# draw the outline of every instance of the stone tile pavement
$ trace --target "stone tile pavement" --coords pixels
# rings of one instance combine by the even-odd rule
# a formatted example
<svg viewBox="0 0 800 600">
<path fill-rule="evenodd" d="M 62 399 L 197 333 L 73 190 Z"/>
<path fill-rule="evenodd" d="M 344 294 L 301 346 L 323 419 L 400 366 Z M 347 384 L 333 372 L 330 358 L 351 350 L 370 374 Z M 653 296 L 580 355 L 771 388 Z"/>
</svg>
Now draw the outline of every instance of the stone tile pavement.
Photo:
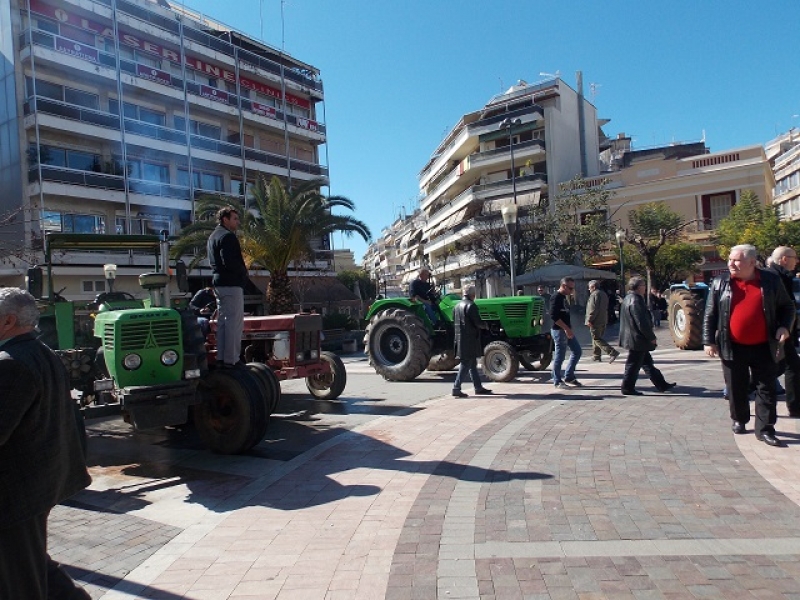
<svg viewBox="0 0 800 600">
<path fill-rule="evenodd" d="M 789 447 L 771 448 L 749 436 L 732 435 L 718 362 L 668 348 L 655 353 L 656 363 L 680 386 L 675 393 L 623 398 L 618 392 L 622 364 L 581 362 L 578 374 L 585 387 L 558 392 L 538 374 L 521 374 L 517 381 L 492 385 L 496 397 L 432 399 L 413 412 L 377 419 L 325 442 L 302 456 L 259 472 L 234 473 L 194 493 L 195 497 L 158 502 L 159 486 L 144 485 L 135 496 L 141 504 L 119 503 L 120 512 L 98 513 L 80 501 L 53 511 L 50 543 L 55 557 L 71 565 L 95 598 L 219 599 L 426 599 L 439 598 L 530 599 L 771 598 L 800 599 L 800 432 L 797 421 L 781 418 L 776 429 Z M 92 494 L 111 493 L 96 473 Z M 88 528 L 95 537 L 84 540 Z M 653 389 L 643 380 L 641 390 Z"/>
</svg>

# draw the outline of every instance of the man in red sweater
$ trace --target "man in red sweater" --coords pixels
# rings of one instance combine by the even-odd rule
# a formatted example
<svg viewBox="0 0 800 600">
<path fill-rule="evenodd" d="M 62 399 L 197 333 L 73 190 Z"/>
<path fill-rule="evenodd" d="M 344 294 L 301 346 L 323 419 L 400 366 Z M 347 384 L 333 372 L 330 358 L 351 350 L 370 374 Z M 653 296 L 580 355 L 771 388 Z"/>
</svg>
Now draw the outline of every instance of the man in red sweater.
<svg viewBox="0 0 800 600">
<path fill-rule="evenodd" d="M 758 269 L 756 265 L 756 248 L 750 245 L 738 245 L 731 249 L 728 261 L 729 274 L 715 278 L 710 290 L 704 318 L 703 339 L 706 353 L 713 357 L 720 356 L 728 392 L 733 433 L 745 433 L 745 425 L 750 419 L 748 388 L 751 370 L 757 387 L 755 432 L 757 439 L 771 446 L 784 445 L 775 436 L 774 426 L 777 420 L 775 383 L 778 363 L 784 356 L 784 342 L 789 339 L 795 315 L 794 303 L 777 275 L 770 271 Z"/>
</svg>

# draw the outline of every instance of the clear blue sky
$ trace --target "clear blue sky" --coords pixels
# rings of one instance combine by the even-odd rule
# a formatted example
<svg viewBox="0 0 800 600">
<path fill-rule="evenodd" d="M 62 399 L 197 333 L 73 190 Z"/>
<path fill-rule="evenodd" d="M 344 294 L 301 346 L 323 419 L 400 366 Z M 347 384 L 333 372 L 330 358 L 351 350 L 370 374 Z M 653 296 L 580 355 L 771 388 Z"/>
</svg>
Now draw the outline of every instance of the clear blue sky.
<svg viewBox="0 0 800 600">
<path fill-rule="evenodd" d="M 240 0 L 223 4 L 216 0 L 188 0 L 186 6 L 269 43 L 320 69 L 324 85 L 331 192 L 354 200 L 357 216 L 369 225 L 375 238 L 404 209 L 410 214 L 419 198 L 418 173 L 446 133 L 464 113 L 478 109 L 492 96 L 522 79 L 530 83 L 541 79 L 540 72 L 557 73 L 575 89 L 575 73 L 582 70 L 586 96 L 591 98 L 589 83 L 596 83 L 594 101 L 599 117 L 612 120 L 603 130 L 610 138 L 623 131 L 640 148 L 677 141 L 698 141 L 704 136 L 712 152 L 766 142 L 793 126 L 800 127 L 800 13 L 796 0 L 700 2 L 693 0 L 652 1 L 498 0 L 285 0 L 281 28 L 281 0 Z M 335 235 L 334 248 L 350 247 L 359 262 L 367 246 L 360 238 Z"/>
</svg>

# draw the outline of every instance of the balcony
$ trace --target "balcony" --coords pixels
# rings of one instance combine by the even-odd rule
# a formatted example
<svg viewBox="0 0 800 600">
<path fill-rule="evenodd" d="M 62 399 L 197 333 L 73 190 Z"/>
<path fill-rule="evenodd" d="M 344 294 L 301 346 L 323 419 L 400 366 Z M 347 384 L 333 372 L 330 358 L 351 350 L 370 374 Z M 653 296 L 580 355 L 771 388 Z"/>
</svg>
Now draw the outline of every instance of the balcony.
<svg viewBox="0 0 800 600">
<path fill-rule="evenodd" d="M 510 147 L 506 146 L 471 155 L 469 159 L 469 167 L 472 168 L 483 166 L 499 165 L 510 160 Z M 532 140 L 522 143 L 513 145 L 513 149 L 515 157 L 515 161 L 518 167 L 524 164 L 525 159 L 541 154 L 545 153 L 545 144 L 544 140 Z"/>
</svg>

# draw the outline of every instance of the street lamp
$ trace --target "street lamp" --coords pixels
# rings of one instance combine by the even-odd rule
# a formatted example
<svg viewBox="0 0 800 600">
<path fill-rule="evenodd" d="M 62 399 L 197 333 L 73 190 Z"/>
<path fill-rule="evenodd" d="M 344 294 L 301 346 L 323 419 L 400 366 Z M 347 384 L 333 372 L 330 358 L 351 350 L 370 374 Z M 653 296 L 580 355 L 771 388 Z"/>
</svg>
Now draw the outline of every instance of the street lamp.
<svg viewBox="0 0 800 600">
<path fill-rule="evenodd" d="M 113 293 L 113 286 L 116 276 L 117 268 L 117 264 L 105 264 L 104 267 L 104 273 L 108 287 L 109 293 Z"/>
<path fill-rule="evenodd" d="M 513 203 L 517 205 L 516 178 L 513 146 L 512 135 L 512 128 L 521 125 L 521 120 L 518 118 L 515 119 L 507 118 L 500 123 L 499 128 L 508 130 L 509 146 L 510 152 L 511 168 L 512 190 Z"/>
<path fill-rule="evenodd" d="M 615 234 L 615 237 L 618 245 L 620 258 L 620 278 L 623 292 L 625 288 L 624 271 L 623 246 L 625 238 L 625 233 L 622 229 L 618 229 Z"/>
<path fill-rule="evenodd" d="M 514 239 L 517 229 L 517 218 L 518 212 L 516 203 L 504 206 L 501 211 L 503 221 L 509 236 L 509 254 L 511 295 L 513 296 L 516 292 L 515 281 L 515 260 Z"/>
</svg>

